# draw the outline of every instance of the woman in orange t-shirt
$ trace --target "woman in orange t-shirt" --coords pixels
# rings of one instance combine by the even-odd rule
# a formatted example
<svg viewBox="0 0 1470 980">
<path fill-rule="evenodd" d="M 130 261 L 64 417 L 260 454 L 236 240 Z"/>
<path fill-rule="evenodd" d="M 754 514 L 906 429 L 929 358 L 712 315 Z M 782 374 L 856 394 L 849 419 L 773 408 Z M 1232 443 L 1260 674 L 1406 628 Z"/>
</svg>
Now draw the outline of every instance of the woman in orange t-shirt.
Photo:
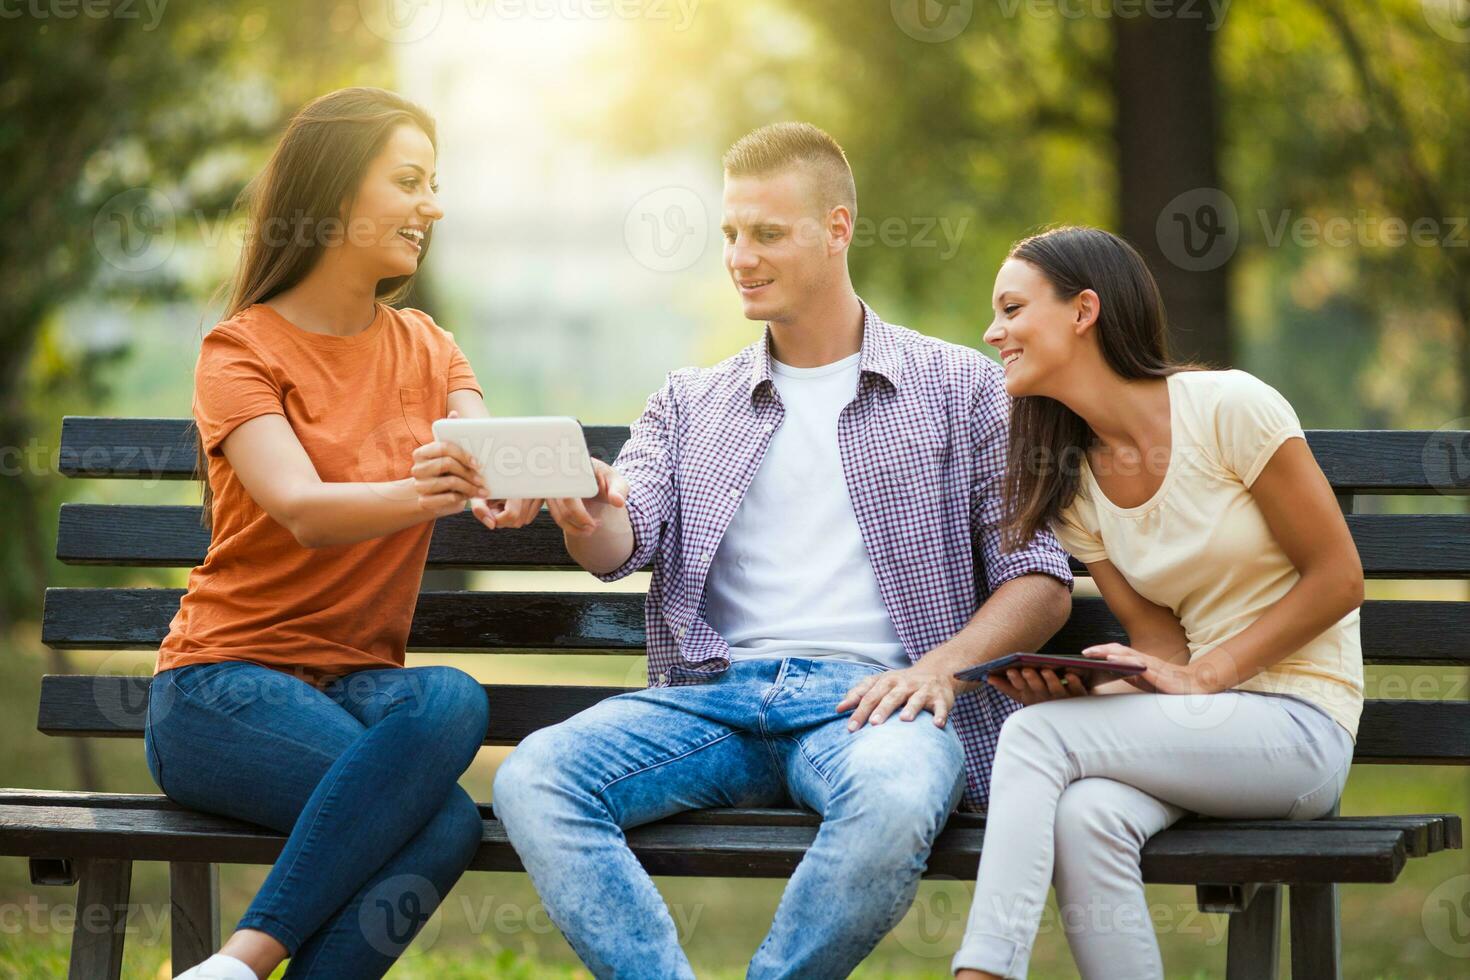
<svg viewBox="0 0 1470 980">
<path fill-rule="evenodd" d="M 355 87 L 320 97 L 296 113 L 264 171 L 252 184 L 250 229 L 224 320 L 204 337 L 196 369 L 194 409 L 212 540 L 161 646 L 144 732 L 150 771 L 165 794 L 185 805 L 250 821 L 289 834 L 280 857 L 223 950 L 182 977 L 258 980 L 289 956 L 287 976 L 378 977 L 386 972 L 469 864 L 483 835 L 478 807 L 457 782 L 484 739 L 489 714 L 482 686 L 452 667 L 404 667 L 405 648 L 434 521 L 469 507 L 488 528 L 522 526 L 539 510 L 540 501 L 493 501 L 471 457 L 433 439 L 429 427 L 436 417 L 487 415 L 474 374 L 452 338 L 423 313 L 386 306 L 404 295 L 426 252 L 433 224 L 443 215 L 436 196 L 434 124 L 421 108 L 387 91 Z"/>
</svg>

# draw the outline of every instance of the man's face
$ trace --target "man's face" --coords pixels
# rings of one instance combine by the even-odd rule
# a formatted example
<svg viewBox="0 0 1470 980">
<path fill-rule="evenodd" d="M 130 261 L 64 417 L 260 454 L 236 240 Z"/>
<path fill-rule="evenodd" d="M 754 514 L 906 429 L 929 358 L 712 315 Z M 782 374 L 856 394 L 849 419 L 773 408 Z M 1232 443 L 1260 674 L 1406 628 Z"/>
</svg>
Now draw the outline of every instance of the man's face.
<svg viewBox="0 0 1470 980">
<path fill-rule="evenodd" d="M 824 214 L 808 174 L 794 168 L 763 176 L 726 176 L 723 199 L 724 262 L 742 300 L 744 316 L 751 320 L 780 321 L 798 317 L 813 294 L 825 288 L 834 274 L 833 259 L 845 245 L 843 229 L 847 209 L 840 207 Z M 837 237 L 832 234 L 836 217 Z"/>
</svg>

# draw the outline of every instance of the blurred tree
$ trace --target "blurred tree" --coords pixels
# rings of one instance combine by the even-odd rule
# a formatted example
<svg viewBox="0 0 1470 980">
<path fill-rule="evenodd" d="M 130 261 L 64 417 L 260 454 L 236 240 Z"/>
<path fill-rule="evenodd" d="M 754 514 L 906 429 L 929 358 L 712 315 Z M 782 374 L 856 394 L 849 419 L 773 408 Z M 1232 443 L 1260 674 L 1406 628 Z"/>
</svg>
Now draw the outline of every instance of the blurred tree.
<svg viewBox="0 0 1470 980">
<path fill-rule="evenodd" d="M 1281 320 L 1307 314 L 1320 320 L 1317 331 L 1280 330 L 1281 371 L 1306 370 L 1342 418 L 1342 403 L 1365 403 L 1375 425 L 1439 427 L 1455 415 L 1470 416 L 1470 183 L 1464 162 L 1470 154 L 1470 28 L 1450 20 L 1458 0 L 1379 0 L 1276 0 L 1246 9 L 1248 16 L 1233 22 L 1221 65 L 1230 148 L 1226 167 L 1242 214 L 1242 249 L 1260 258 L 1258 279 L 1283 299 L 1260 314 Z M 1356 371 L 1325 369 L 1322 361 L 1341 369 L 1344 348 L 1355 350 Z M 1357 328 L 1364 319 L 1375 324 L 1368 332 Z"/>
<path fill-rule="evenodd" d="M 805 118 L 840 135 L 857 173 L 860 219 L 968 223 L 955 252 L 872 235 L 852 251 L 859 287 L 927 331 L 975 344 L 989 317 L 989 284 L 1009 241 L 1045 224 L 1085 222 L 1116 228 L 1145 252 L 1166 296 L 1175 351 L 1224 365 L 1251 366 L 1294 395 L 1307 393 L 1311 416 L 1338 424 L 1422 425 L 1449 410 L 1470 416 L 1470 249 L 1465 240 L 1470 188 L 1463 162 L 1470 153 L 1470 28 L 1452 19 L 1459 0 L 1262 0 L 1244 4 L 1159 5 L 1166 16 L 1110 16 L 1111 5 L 1017 1 L 852 3 L 842 0 L 751 0 L 739 5 L 701 6 L 699 30 L 671 36 L 658 25 L 639 26 L 645 70 L 629 75 L 622 60 L 604 66 L 610 86 L 622 82 L 625 110 L 599 121 L 604 139 L 635 152 L 701 146 L 712 158 L 744 131 L 780 119 Z M 1218 261 L 1193 263 L 1169 252 L 1160 224 L 1178 195 L 1214 190 L 1231 235 Z M 1318 230 L 1334 217 L 1367 227 L 1336 247 L 1297 233 L 1300 219 Z M 1431 222 L 1432 245 L 1385 241 L 1393 220 Z M 1376 364 L 1374 346 L 1408 342 L 1415 356 Z M 967 11 L 953 32 L 926 30 Z M 928 19 L 909 22 L 903 12 L 921 8 Z"/>
<path fill-rule="evenodd" d="M 35 618 L 41 601 L 56 500 L 67 491 L 53 469 L 59 418 L 37 414 L 35 399 L 78 415 L 92 400 L 99 354 L 58 341 L 36 352 L 58 306 L 91 295 L 130 300 L 198 294 L 169 254 L 199 234 L 224 227 L 231 204 L 289 112 L 308 98 L 343 84 L 384 84 L 385 44 L 362 24 L 357 4 L 320 0 L 243 1 L 163 5 L 89 5 L 65 18 L 53 7 L 25 8 L 0 30 L 0 168 L 0 215 L 10 232 L 0 241 L 0 265 L 7 273 L 0 295 L 0 445 L 5 451 L 0 489 L 0 633 L 17 620 Z"/>
</svg>

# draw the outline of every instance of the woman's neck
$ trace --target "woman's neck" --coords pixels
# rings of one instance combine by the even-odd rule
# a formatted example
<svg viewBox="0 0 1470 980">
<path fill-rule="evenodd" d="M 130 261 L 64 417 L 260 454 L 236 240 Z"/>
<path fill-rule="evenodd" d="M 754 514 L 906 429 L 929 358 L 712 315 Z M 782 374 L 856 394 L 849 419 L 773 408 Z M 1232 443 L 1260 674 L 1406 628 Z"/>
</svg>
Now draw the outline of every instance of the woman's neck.
<svg viewBox="0 0 1470 980">
<path fill-rule="evenodd" d="M 298 327 L 312 332 L 340 336 L 352 336 L 370 327 L 376 315 L 377 280 L 343 267 L 344 263 L 336 260 L 336 255 L 330 248 L 301 281 L 267 301 L 267 305 Z"/>
<path fill-rule="evenodd" d="M 1169 399 L 1165 378 L 1125 379 L 1104 364 L 1082 372 L 1057 387 L 1062 394 L 1052 395 L 1084 420 L 1107 449 L 1145 449 L 1170 442 Z"/>
</svg>

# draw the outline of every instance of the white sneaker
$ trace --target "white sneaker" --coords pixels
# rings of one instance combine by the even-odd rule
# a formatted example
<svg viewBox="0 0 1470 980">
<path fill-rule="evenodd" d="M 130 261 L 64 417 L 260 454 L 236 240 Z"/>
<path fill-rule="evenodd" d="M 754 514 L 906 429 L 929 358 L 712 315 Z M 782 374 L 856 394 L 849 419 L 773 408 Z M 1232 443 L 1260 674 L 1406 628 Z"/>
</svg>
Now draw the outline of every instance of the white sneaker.
<svg viewBox="0 0 1470 980">
<path fill-rule="evenodd" d="M 176 980 L 259 980 L 254 971 L 242 961 L 234 957 L 223 954 L 214 954 L 207 960 L 176 976 Z"/>
</svg>

